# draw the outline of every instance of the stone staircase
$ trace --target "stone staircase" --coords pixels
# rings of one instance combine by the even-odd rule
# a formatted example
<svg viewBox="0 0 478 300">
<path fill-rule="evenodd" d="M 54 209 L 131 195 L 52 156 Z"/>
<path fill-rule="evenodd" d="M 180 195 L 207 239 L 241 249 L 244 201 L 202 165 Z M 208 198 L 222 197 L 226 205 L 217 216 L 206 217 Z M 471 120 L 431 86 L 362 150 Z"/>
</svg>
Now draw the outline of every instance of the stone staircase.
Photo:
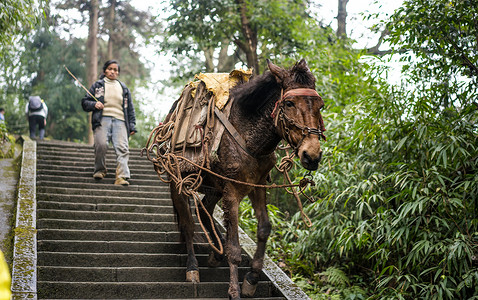
<svg viewBox="0 0 478 300">
<path fill-rule="evenodd" d="M 159 180 L 151 163 L 144 157 L 140 157 L 140 149 L 131 149 L 130 166 L 132 176 L 129 187 L 114 186 L 115 158 L 113 148 L 108 151 L 107 164 L 109 172 L 103 180 L 97 181 L 92 178 L 93 168 L 93 150 L 91 146 L 56 141 L 54 142 L 37 142 L 36 186 L 37 214 L 36 226 L 37 250 L 37 299 L 227 299 L 229 272 L 226 261 L 219 268 L 208 268 L 206 262 L 209 249 L 207 243 L 200 241 L 196 247 L 200 268 L 201 283 L 185 282 L 185 246 L 180 243 L 168 186 Z M 278 283 L 274 283 L 263 273 L 254 299 L 309 299 L 302 296 L 285 297 Z M 249 256 L 244 252 L 239 278 L 244 276 L 250 262 Z M 203 235 L 198 225 L 197 239 L 201 241 Z"/>
</svg>

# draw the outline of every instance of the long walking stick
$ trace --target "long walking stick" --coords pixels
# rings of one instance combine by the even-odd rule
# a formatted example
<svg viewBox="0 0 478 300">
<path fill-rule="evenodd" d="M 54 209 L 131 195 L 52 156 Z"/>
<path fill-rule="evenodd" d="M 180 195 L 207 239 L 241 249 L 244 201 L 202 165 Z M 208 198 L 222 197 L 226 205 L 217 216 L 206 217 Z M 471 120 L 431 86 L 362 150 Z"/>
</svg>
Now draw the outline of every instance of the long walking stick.
<svg viewBox="0 0 478 300">
<path fill-rule="evenodd" d="M 64 67 L 67 71 L 78 83 L 91 97 L 93 97 L 94 100 L 98 102 L 100 100 L 97 100 L 95 96 L 90 93 L 89 90 L 84 87 L 81 83 L 71 72 L 64 64 Z"/>
</svg>

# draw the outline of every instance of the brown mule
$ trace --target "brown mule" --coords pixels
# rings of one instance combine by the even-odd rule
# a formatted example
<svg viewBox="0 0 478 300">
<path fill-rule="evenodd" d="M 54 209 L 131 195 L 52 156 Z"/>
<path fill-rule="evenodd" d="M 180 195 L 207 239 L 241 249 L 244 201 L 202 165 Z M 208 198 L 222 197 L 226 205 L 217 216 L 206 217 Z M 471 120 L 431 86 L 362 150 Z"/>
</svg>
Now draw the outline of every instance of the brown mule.
<svg viewBox="0 0 478 300">
<path fill-rule="evenodd" d="M 265 185 L 269 173 L 276 161 L 275 150 L 281 140 L 285 140 L 292 146 L 303 167 L 309 170 L 316 170 L 322 156 L 320 140 L 325 138 L 323 131 L 325 130 L 320 111 L 324 103 L 315 90 L 315 79 L 303 59 L 288 70 L 281 68 L 268 61 L 269 72 L 240 85 L 230 91 L 230 101 L 233 101 L 229 118 L 230 122 L 245 141 L 245 149 L 227 131 L 223 134 L 217 154 L 218 159 L 211 161 L 210 170 L 223 176 L 251 184 Z M 230 268 L 230 280 L 228 293 L 230 299 L 240 299 L 241 295 L 238 274 L 238 266 L 241 261 L 241 248 L 238 235 L 238 222 L 239 204 L 244 197 L 248 195 L 252 203 L 258 223 L 257 234 L 257 248 L 252 261 L 251 270 L 246 274 L 242 288 L 242 294 L 250 298 L 254 295 L 262 268 L 266 245 L 271 229 L 266 206 L 266 188 L 235 183 L 203 172 L 201 185 L 198 190 L 205 195 L 202 201 L 205 209 L 199 209 L 200 216 L 215 246 L 225 245 L 225 252 Z M 177 214 L 179 228 L 187 250 L 187 281 L 199 282 L 198 262 L 194 254 L 193 240 L 195 224 L 190 208 L 188 196 L 179 193 L 178 187 L 172 182 L 170 186 L 173 203 Z M 216 236 L 213 232 L 219 231 L 215 224 L 207 221 L 208 213 L 212 216 L 215 205 L 221 199 L 224 212 L 224 224 L 227 230 L 225 240 L 220 234 Z M 212 252 L 208 261 L 211 266 L 217 266 L 224 255 Z"/>
</svg>

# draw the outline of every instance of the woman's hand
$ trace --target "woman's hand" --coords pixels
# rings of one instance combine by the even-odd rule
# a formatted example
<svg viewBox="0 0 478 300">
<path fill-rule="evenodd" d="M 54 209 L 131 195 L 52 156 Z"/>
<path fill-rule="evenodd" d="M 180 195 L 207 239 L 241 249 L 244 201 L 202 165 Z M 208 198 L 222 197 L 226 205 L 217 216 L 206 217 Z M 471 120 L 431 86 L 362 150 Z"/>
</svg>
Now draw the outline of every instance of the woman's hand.
<svg viewBox="0 0 478 300">
<path fill-rule="evenodd" d="M 95 108 L 99 110 L 102 110 L 104 107 L 103 103 L 102 103 L 99 101 L 98 100 L 95 104 Z"/>
</svg>

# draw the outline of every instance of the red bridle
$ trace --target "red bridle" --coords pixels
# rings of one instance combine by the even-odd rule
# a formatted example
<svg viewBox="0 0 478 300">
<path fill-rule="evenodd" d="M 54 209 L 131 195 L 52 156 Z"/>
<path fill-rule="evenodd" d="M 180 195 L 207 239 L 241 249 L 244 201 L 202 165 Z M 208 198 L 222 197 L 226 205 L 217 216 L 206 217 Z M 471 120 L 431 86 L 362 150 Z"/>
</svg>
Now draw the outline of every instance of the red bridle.
<svg viewBox="0 0 478 300">
<path fill-rule="evenodd" d="M 271 116 L 274 120 L 277 127 L 280 119 L 283 127 L 288 131 L 290 126 L 296 127 L 302 130 L 302 133 L 305 138 L 306 135 L 313 134 L 319 136 L 319 139 L 322 138 L 326 141 L 326 136 L 322 133 L 326 130 L 323 121 L 322 117 L 319 112 L 319 128 L 310 128 L 306 126 L 299 124 L 284 114 L 283 107 L 284 100 L 291 97 L 298 96 L 302 96 L 317 97 L 322 100 L 321 96 L 313 89 L 307 88 L 296 88 L 288 91 L 284 94 L 281 97 L 276 103 Z M 288 136 L 284 136 L 285 139 L 288 140 Z M 296 145 L 297 148 L 300 145 Z M 280 111 L 277 113 L 278 109 Z"/>
</svg>

